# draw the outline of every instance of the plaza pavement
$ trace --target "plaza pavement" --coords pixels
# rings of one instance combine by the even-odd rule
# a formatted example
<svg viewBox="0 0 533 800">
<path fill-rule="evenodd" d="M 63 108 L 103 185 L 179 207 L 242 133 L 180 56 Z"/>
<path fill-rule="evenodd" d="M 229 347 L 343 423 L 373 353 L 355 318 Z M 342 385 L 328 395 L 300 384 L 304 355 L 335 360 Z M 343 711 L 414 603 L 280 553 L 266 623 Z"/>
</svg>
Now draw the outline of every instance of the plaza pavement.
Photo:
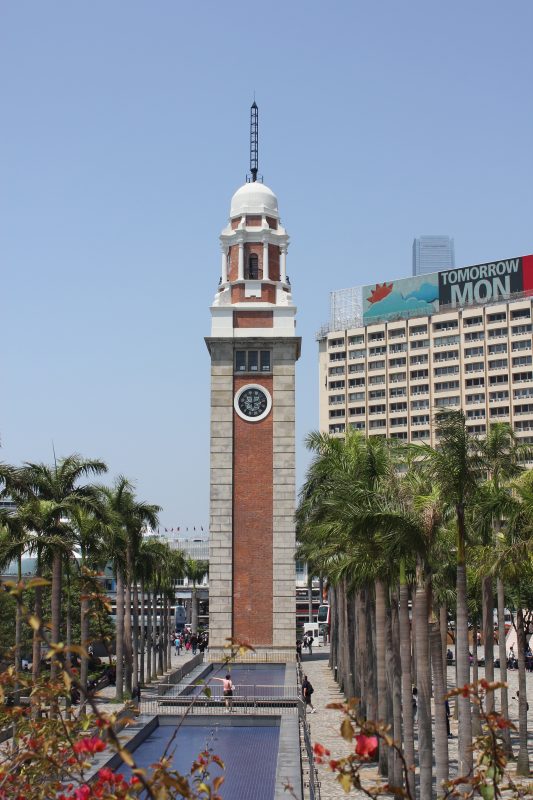
<svg viewBox="0 0 533 800">
<path fill-rule="evenodd" d="M 315 690 L 311 700 L 317 712 L 306 716 L 310 725 L 312 744 L 318 742 L 330 750 L 332 758 L 343 756 L 353 750 L 353 746 L 344 741 L 340 734 L 341 713 L 325 708 L 328 704 L 343 701 L 343 697 L 328 665 L 329 655 L 329 645 L 314 649 L 311 657 L 304 651 L 302 662 L 303 673 L 307 675 Z M 346 795 L 327 765 L 318 765 L 322 800 L 342 800 Z M 518 702 L 516 698 L 516 691 L 518 687 L 518 670 L 510 670 L 508 674 L 509 696 L 509 714 L 512 721 L 518 726 Z M 533 769 L 533 673 L 527 673 L 527 686 L 529 707 L 528 718 L 530 761 Z M 457 768 L 457 722 L 453 717 L 452 707 L 451 731 L 453 736 L 449 741 L 450 775 L 454 775 Z M 378 775 L 375 765 L 370 765 L 363 770 L 363 774 L 369 782 Z M 447 671 L 448 687 L 455 687 L 455 667 L 449 667 Z M 513 734 L 514 754 L 518 753 L 517 735 Z M 364 798 L 364 794 L 360 792 L 352 792 L 349 797 Z M 479 667 L 479 679 L 484 678 L 484 669 Z M 495 680 L 499 680 L 499 669 L 495 669 Z M 481 647 L 478 651 L 479 659 L 484 655 Z M 499 708 L 498 693 L 496 707 Z"/>
</svg>

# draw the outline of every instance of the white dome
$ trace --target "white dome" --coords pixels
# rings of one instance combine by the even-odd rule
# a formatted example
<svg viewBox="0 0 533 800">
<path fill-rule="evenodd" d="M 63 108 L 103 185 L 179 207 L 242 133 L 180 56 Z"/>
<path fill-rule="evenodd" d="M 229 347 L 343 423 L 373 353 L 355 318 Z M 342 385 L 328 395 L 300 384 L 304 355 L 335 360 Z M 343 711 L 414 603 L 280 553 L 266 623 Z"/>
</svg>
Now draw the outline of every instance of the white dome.
<svg viewBox="0 0 533 800">
<path fill-rule="evenodd" d="M 251 182 L 245 184 L 238 189 L 233 196 L 231 201 L 230 216 L 232 218 L 246 214 L 263 214 L 277 218 L 279 217 L 277 198 L 270 188 L 259 182 Z"/>
</svg>

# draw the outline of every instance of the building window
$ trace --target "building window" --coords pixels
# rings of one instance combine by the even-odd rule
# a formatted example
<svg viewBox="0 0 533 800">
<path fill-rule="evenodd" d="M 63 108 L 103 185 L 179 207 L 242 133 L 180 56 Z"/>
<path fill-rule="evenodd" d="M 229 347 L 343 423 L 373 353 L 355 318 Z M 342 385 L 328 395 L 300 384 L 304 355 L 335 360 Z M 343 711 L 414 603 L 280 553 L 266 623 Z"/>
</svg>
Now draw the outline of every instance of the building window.
<svg viewBox="0 0 533 800">
<path fill-rule="evenodd" d="M 268 350 L 235 350 L 235 372 L 271 372 L 271 352 Z"/>
<path fill-rule="evenodd" d="M 258 254 L 253 253 L 249 255 L 246 273 L 244 278 L 251 280 L 257 280 L 259 277 Z"/>
</svg>

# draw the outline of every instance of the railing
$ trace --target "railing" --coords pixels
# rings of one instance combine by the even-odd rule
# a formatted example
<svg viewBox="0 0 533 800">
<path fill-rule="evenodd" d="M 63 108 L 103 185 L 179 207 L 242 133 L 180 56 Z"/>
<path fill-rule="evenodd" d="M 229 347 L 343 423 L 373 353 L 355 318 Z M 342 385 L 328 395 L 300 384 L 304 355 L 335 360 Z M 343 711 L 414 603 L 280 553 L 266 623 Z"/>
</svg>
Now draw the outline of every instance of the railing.
<svg viewBox="0 0 533 800">
<path fill-rule="evenodd" d="M 192 684 L 185 687 L 170 686 L 168 692 L 141 697 L 140 709 L 141 713 L 152 715 L 166 715 L 181 714 L 187 708 L 189 714 L 222 714 L 231 712 L 241 714 L 252 714 L 256 713 L 277 715 L 288 712 L 297 713 L 298 706 L 302 704 L 299 695 L 298 687 L 292 686 L 250 685 L 238 686 L 232 697 L 224 697 L 222 686 L 209 686 L 209 697 L 202 685 Z"/>
<path fill-rule="evenodd" d="M 204 659 L 204 653 L 199 653 L 173 672 L 169 679 L 169 684 L 174 685 L 180 683 L 186 675 L 202 663 Z"/>
<path fill-rule="evenodd" d="M 309 796 L 310 800 L 321 800 L 320 791 L 320 782 L 317 769 L 315 766 L 315 760 L 311 738 L 311 734 L 306 716 L 306 706 L 300 696 L 298 699 L 298 720 L 300 728 L 300 755 L 302 763 L 302 776 L 305 786 L 309 791 Z M 303 679 L 302 663 L 298 661 L 296 667 L 297 676 L 301 695 L 301 687 Z"/>
</svg>

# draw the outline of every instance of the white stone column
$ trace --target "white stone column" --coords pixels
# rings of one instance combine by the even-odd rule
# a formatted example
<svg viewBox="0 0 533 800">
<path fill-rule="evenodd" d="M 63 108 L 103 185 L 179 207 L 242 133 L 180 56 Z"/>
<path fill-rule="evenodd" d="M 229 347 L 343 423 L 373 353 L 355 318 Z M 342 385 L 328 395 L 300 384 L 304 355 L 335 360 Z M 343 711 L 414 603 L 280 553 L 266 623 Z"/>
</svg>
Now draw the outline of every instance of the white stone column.
<svg viewBox="0 0 533 800">
<path fill-rule="evenodd" d="M 286 246 L 280 246 L 280 278 L 281 282 L 286 283 L 286 253 L 287 249 Z"/>
<path fill-rule="evenodd" d="M 244 245 L 241 241 L 238 246 L 239 247 L 238 256 L 238 280 L 244 280 Z"/>
<path fill-rule="evenodd" d="M 222 283 L 225 284 L 228 279 L 227 269 L 228 249 L 227 245 L 222 245 L 221 264 L 221 275 Z"/>
<path fill-rule="evenodd" d="M 263 279 L 268 280 L 269 278 L 269 246 L 268 241 L 263 241 L 263 276 L 262 274 Z"/>
</svg>

